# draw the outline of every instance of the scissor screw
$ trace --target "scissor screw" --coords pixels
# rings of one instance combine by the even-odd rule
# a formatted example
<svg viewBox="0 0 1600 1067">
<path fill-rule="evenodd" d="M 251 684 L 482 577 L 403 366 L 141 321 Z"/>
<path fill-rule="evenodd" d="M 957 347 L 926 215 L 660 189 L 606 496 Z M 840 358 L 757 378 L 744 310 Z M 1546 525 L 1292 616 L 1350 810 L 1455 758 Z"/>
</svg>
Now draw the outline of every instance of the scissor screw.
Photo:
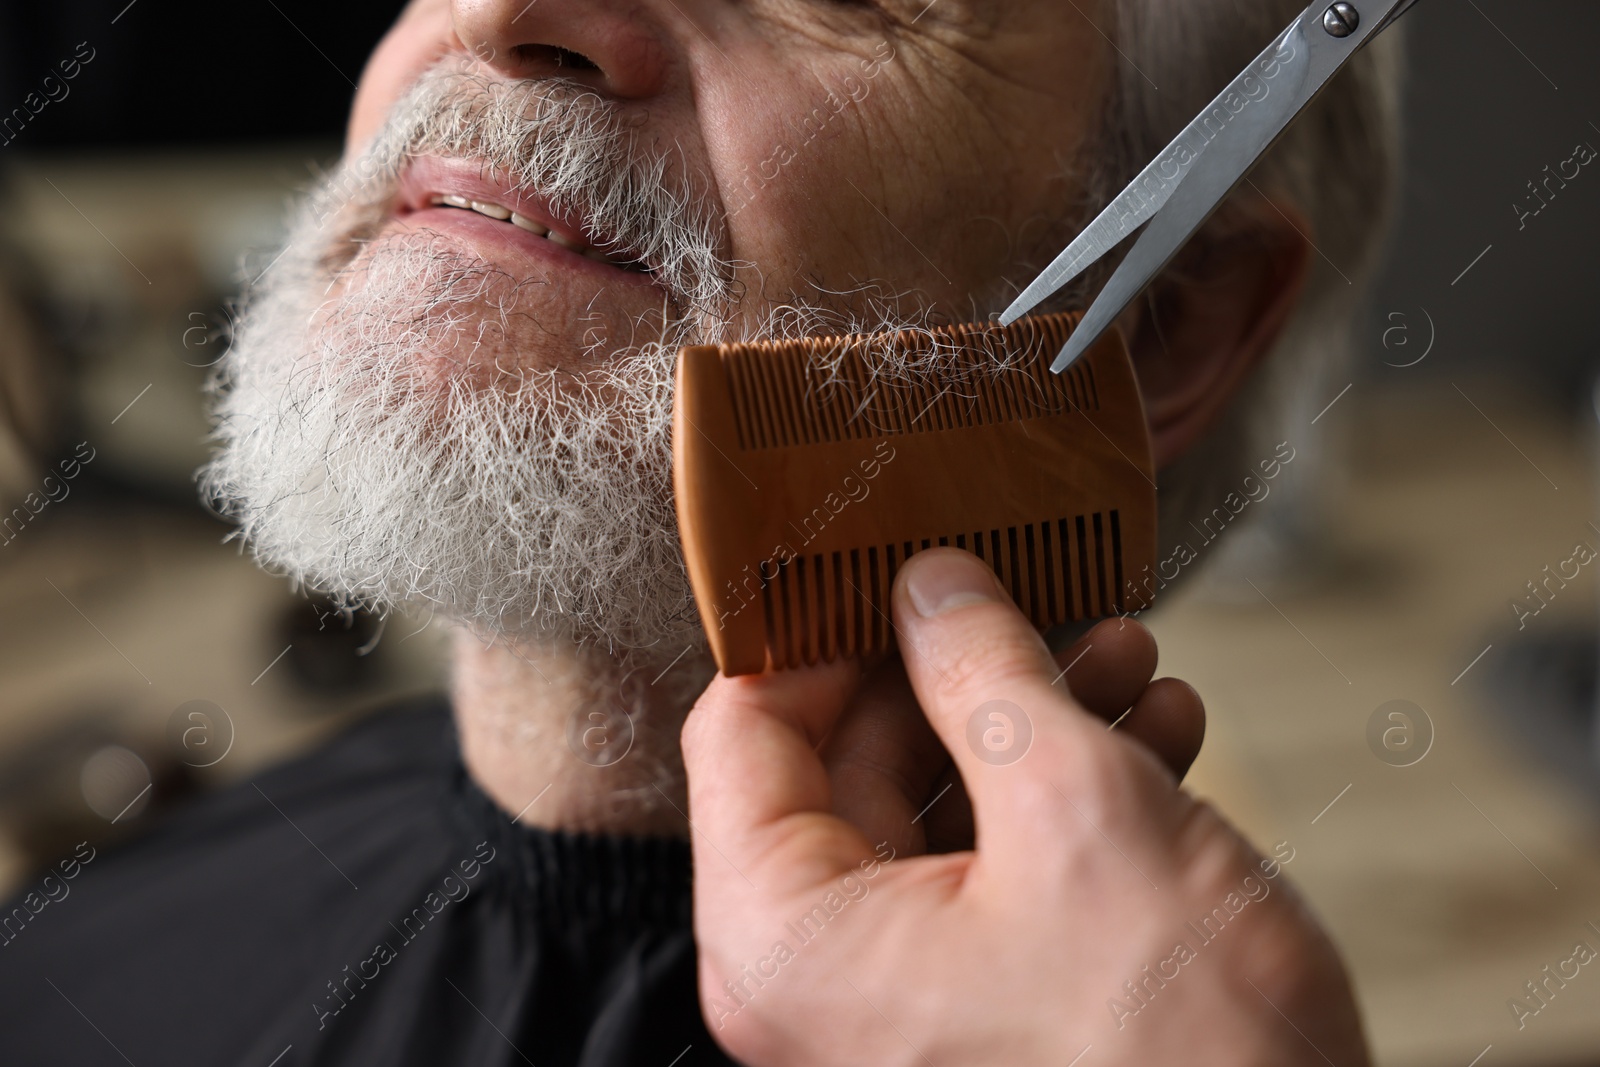
<svg viewBox="0 0 1600 1067">
<path fill-rule="evenodd" d="M 1355 32 L 1360 24 L 1360 14 L 1352 3 L 1340 2 L 1332 5 L 1324 15 L 1323 24 L 1327 33 L 1336 38 L 1344 38 Z"/>
</svg>

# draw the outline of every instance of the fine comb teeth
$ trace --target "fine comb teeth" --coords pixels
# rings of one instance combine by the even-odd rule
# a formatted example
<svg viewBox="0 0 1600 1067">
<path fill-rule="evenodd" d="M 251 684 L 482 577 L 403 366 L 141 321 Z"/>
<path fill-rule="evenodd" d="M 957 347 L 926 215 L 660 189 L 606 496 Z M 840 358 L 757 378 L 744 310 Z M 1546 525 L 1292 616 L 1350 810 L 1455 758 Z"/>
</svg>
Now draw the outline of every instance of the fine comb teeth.
<svg viewBox="0 0 1600 1067">
<path fill-rule="evenodd" d="M 889 598 L 897 568 L 919 550 L 946 545 L 969 550 L 987 561 L 1023 612 L 1039 627 L 1148 607 L 1151 583 L 1130 580 L 1154 567 L 1156 503 L 1150 440 L 1131 361 L 1120 335 L 1111 331 L 1061 376 L 1047 370 L 1080 315 L 1028 317 L 1009 327 L 985 324 L 900 333 L 684 348 L 679 355 L 674 431 L 674 477 L 679 526 L 687 568 L 713 654 L 724 675 L 748 674 L 894 649 Z M 889 351 L 913 357 L 915 373 L 876 373 Z"/>
</svg>

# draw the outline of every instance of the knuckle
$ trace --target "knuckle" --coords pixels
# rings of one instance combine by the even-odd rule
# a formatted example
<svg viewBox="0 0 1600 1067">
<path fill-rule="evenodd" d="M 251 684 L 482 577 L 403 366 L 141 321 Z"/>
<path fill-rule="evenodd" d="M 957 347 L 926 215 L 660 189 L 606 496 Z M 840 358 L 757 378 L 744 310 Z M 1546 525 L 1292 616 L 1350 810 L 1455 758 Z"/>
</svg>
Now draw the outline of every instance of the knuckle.
<svg viewBox="0 0 1600 1067">
<path fill-rule="evenodd" d="M 1189 801 L 1175 825 L 1173 841 L 1175 858 L 1182 868 L 1187 870 L 1192 883 L 1209 891 L 1221 888 L 1254 870 L 1259 857 L 1256 852 L 1210 803 L 1182 795 Z"/>
<path fill-rule="evenodd" d="M 1135 820 L 1147 824 L 1151 809 L 1158 808 L 1160 794 L 1171 790 L 1170 779 L 1163 781 L 1145 754 L 1115 735 L 1107 734 L 1103 724 L 1088 721 L 1087 729 L 1075 731 L 1053 750 L 1052 757 L 1053 769 L 1064 781 L 1064 787 L 1070 796 L 1086 813 L 1092 811 L 1112 820 Z"/>
<path fill-rule="evenodd" d="M 1110 832 L 1118 832 L 1128 827 L 1137 828 L 1148 822 L 1145 790 L 1115 753 L 1110 754 L 1096 746 L 1096 750 L 1081 748 L 1075 752 L 1069 765 L 1073 778 L 1067 794 L 1085 820 Z"/>
</svg>

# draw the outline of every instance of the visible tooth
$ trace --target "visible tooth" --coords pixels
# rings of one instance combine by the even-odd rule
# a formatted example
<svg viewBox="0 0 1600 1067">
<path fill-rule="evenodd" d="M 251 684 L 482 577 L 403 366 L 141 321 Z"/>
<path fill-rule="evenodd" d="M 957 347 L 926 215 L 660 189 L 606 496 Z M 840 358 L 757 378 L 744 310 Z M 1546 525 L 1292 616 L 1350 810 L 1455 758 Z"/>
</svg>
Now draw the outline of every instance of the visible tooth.
<svg viewBox="0 0 1600 1067">
<path fill-rule="evenodd" d="M 447 205 L 458 208 L 467 209 L 471 208 L 471 203 L 466 197 L 454 194 L 445 195 L 440 198 L 441 202 Z"/>
<path fill-rule="evenodd" d="M 519 214 L 512 212 L 509 220 L 516 226 L 539 236 L 544 236 L 548 234 L 548 229 L 540 224 Z"/>
<path fill-rule="evenodd" d="M 472 200 L 470 204 L 472 210 L 489 217 L 502 221 L 510 218 L 511 212 L 500 205 Z"/>
<path fill-rule="evenodd" d="M 550 231 L 547 235 L 549 240 L 563 247 L 576 252 L 584 252 L 585 246 L 580 242 L 574 240 L 554 231 Z"/>
</svg>

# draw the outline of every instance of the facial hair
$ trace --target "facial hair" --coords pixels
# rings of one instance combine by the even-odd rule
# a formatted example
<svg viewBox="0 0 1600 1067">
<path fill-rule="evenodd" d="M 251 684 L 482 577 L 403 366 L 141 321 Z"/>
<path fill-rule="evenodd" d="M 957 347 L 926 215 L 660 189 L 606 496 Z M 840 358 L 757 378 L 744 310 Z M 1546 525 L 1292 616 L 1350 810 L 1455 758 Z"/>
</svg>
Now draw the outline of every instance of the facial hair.
<svg viewBox="0 0 1600 1067">
<path fill-rule="evenodd" d="M 204 492 L 265 567 L 346 603 L 382 612 L 405 602 L 429 607 L 484 634 L 594 642 L 608 651 L 670 649 L 669 656 L 701 638 L 676 535 L 670 481 L 672 374 L 678 345 L 704 337 L 727 282 L 713 219 L 670 175 L 666 159 L 638 152 L 612 104 L 568 83 L 489 81 L 446 63 L 422 77 L 366 152 L 348 162 L 310 197 L 291 228 L 285 250 L 250 299 L 213 382 L 216 453 L 201 474 Z M 649 264 L 674 306 L 654 340 L 583 361 L 584 371 L 530 369 L 504 357 L 522 293 L 518 280 L 429 232 L 379 237 L 407 161 L 428 154 L 471 159 L 548 200 L 555 212 L 575 214 Z"/>
</svg>

